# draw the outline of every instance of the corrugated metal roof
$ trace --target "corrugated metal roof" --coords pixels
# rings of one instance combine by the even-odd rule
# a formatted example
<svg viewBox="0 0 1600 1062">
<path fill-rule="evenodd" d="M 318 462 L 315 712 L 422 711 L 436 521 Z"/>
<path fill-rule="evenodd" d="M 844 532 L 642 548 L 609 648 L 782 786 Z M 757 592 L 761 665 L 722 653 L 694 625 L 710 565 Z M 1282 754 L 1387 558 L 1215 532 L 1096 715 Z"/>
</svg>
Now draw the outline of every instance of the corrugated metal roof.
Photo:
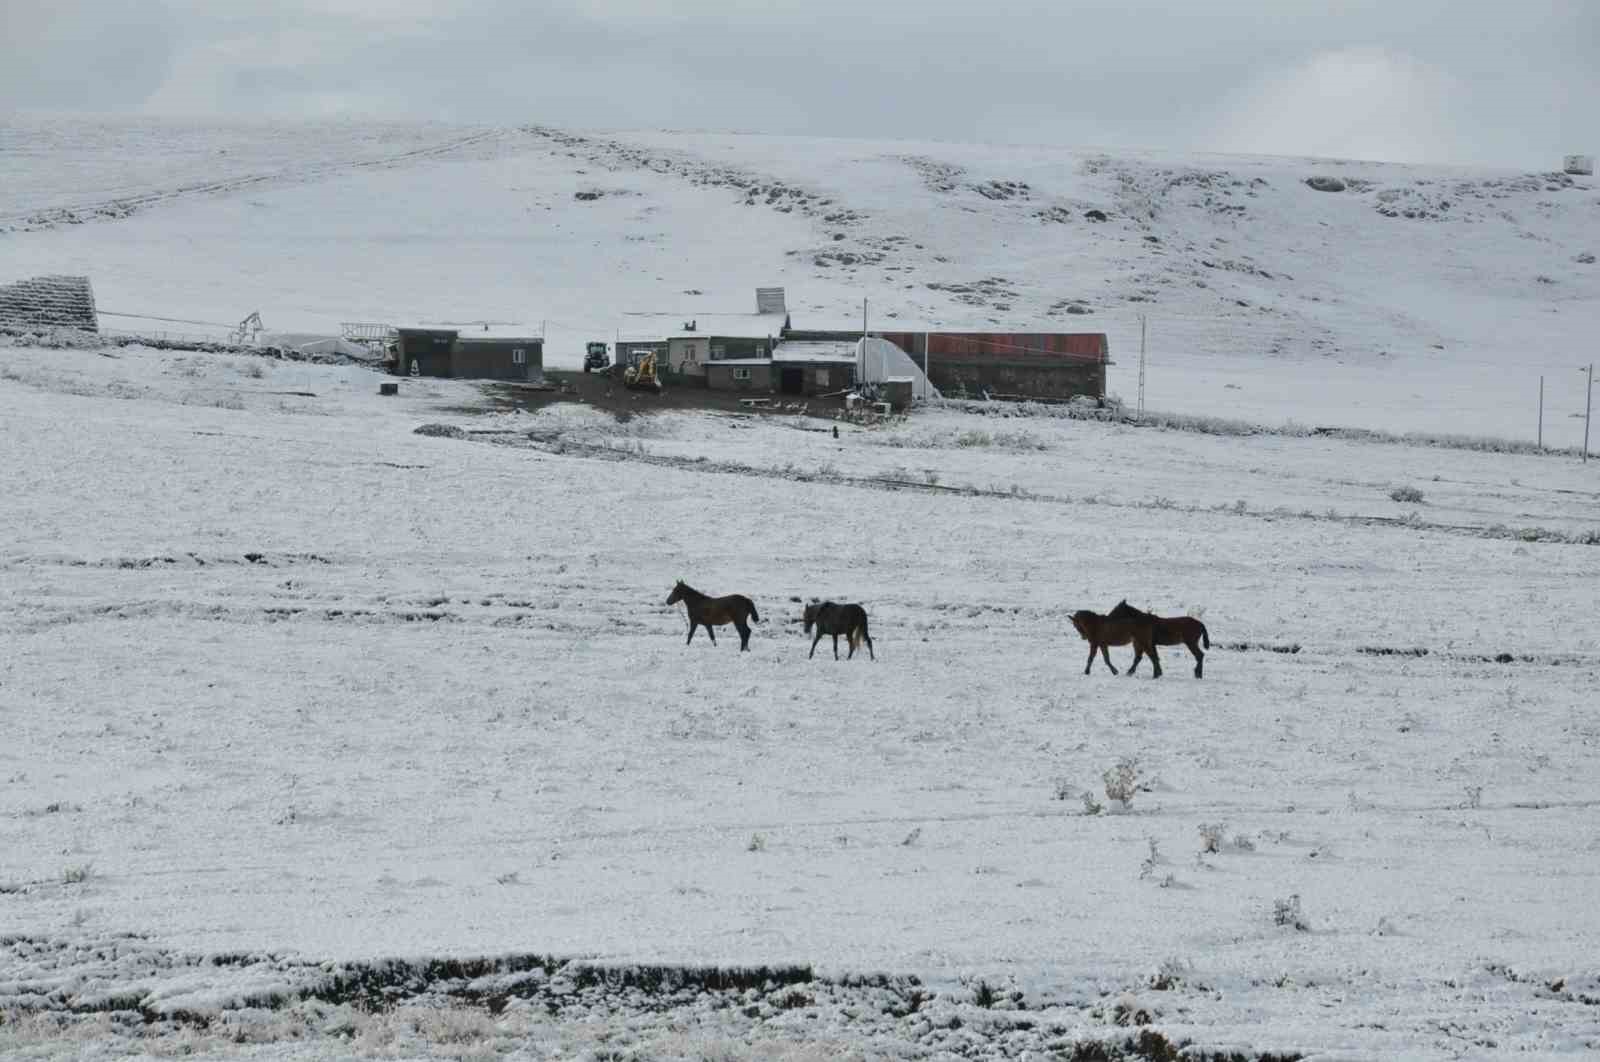
<svg viewBox="0 0 1600 1062">
<path fill-rule="evenodd" d="M 799 341 L 795 342 L 786 341 L 778 345 L 773 352 L 773 360 L 795 362 L 841 362 L 853 364 L 856 360 L 855 342 Z"/>
<path fill-rule="evenodd" d="M 931 332 L 927 340 L 930 354 L 935 358 L 942 354 L 954 356 L 989 356 L 997 359 L 1014 358 L 1038 358 L 1100 361 L 1104 355 L 1107 337 L 1101 333 L 967 333 Z"/>
<path fill-rule="evenodd" d="M 488 325 L 427 323 L 397 326 L 397 332 L 416 331 L 435 333 L 455 333 L 460 341 L 487 340 L 502 341 L 510 339 L 518 339 L 541 343 L 543 339 L 538 329 L 523 324 L 492 324 Z"/>
</svg>

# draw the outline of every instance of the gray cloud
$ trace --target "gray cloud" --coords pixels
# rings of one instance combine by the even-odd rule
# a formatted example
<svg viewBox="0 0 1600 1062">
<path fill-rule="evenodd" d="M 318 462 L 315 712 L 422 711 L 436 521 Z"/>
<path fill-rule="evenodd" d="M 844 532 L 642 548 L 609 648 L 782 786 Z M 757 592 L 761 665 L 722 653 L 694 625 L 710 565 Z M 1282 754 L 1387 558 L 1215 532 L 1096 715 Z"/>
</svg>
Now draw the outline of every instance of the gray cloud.
<svg viewBox="0 0 1600 1062">
<path fill-rule="evenodd" d="M 0 108 L 38 108 L 68 110 L 113 110 L 150 97 L 169 76 L 174 58 L 171 17 L 164 5 L 136 0 L 6 0 L 0 7 Z"/>
<path fill-rule="evenodd" d="M 576 126 L 718 128 L 780 133 L 1320 154 L 1547 167 L 1561 152 L 1590 149 L 1599 132 L 1590 103 L 1600 89 L 1600 9 L 1586 0 L 1342 0 L 1210 0 L 969 1 L 717 0 L 547 0 L 531 4 L 500 0 L 336 0 L 295 4 L 174 0 L 166 7 L 82 0 L 64 5 L 12 0 L 28 10 L 7 17 L 8 83 L 23 106 L 231 115 L 415 117 L 487 122 L 536 121 Z M 62 59 L 89 58 L 68 75 Z"/>
</svg>

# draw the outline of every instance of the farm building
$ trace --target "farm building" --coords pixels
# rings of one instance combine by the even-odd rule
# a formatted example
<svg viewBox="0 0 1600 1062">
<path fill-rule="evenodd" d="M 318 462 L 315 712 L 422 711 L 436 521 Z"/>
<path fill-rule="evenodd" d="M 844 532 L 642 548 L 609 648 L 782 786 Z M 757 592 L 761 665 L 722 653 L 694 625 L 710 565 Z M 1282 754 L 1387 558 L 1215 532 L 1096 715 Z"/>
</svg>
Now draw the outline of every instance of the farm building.
<svg viewBox="0 0 1600 1062">
<path fill-rule="evenodd" d="M 985 395 L 1067 398 L 1079 395 L 1104 397 L 1109 347 L 1104 333 L 1073 333 L 910 331 L 903 332 L 873 331 L 871 335 L 893 342 L 926 372 L 929 382 L 948 397 Z M 791 341 L 857 338 L 860 332 L 796 330 L 788 334 Z"/>
<path fill-rule="evenodd" d="M 518 326 L 420 326 L 397 328 L 397 360 L 394 371 L 402 375 L 506 380 L 530 382 L 541 382 L 543 339 Z"/>
<path fill-rule="evenodd" d="M 705 379 L 707 387 L 714 390 L 743 391 L 770 393 L 774 390 L 774 378 L 773 363 L 770 358 L 749 358 L 745 359 L 723 359 L 705 364 Z"/>
<path fill-rule="evenodd" d="M 625 365 L 645 350 L 656 350 L 663 375 L 710 386 L 707 367 L 714 362 L 770 359 L 789 328 L 789 316 L 784 307 L 782 289 L 757 289 L 757 312 L 700 314 L 690 317 L 674 317 L 657 314 L 630 314 L 625 332 L 632 338 L 617 340 L 618 363 Z M 718 373 L 718 380 L 732 381 L 732 373 Z M 750 378 L 740 374 L 741 383 Z"/>
<path fill-rule="evenodd" d="M 839 392 L 852 386 L 855 379 L 856 356 L 853 342 L 816 342 L 798 343 L 780 340 L 767 356 L 735 359 L 724 358 L 708 361 L 703 366 L 706 386 L 711 389 L 812 396 Z"/>
<path fill-rule="evenodd" d="M 88 276 L 44 275 L 0 286 L 0 328 L 17 329 L 46 328 L 69 328 L 92 332 L 98 331 L 98 320 L 92 288 Z"/>
<path fill-rule="evenodd" d="M 632 338 L 620 338 L 616 341 L 617 365 L 630 365 L 651 350 L 658 354 L 658 371 L 669 376 L 683 378 L 684 382 L 706 384 L 707 365 L 720 361 L 769 359 L 781 338 L 785 322 L 783 318 L 758 315 L 701 315 L 685 321 L 656 322 L 654 331 L 640 330 L 638 321 L 630 321 Z"/>
<path fill-rule="evenodd" d="M 617 342 L 618 349 L 654 349 L 665 358 L 660 370 L 696 382 L 705 382 L 707 365 L 715 361 L 760 359 L 769 358 L 782 336 L 787 323 L 786 316 L 755 314 L 715 314 L 698 316 L 685 320 L 657 321 L 651 338 Z M 634 321 L 629 324 L 636 328 L 640 322 Z"/>
<path fill-rule="evenodd" d="M 1078 395 L 1104 397 L 1109 344 L 1104 333 L 885 333 L 881 336 L 905 350 L 926 372 L 930 382 L 948 396 L 988 394 L 1048 398 L 1068 398 Z"/>
<path fill-rule="evenodd" d="M 839 392 L 854 385 L 856 377 L 856 344 L 852 342 L 785 341 L 779 344 L 773 355 L 775 386 L 780 393 L 795 395 L 817 395 Z"/>
</svg>

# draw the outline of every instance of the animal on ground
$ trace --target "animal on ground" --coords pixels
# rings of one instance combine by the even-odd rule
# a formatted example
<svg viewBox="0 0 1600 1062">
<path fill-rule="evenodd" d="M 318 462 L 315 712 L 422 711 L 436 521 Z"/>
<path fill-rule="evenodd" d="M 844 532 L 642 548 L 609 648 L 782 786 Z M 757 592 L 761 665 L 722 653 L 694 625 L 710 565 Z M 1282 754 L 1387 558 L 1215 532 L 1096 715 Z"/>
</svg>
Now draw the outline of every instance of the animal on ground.
<svg viewBox="0 0 1600 1062">
<path fill-rule="evenodd" d="M 865 609 L 858 603 L 839 604 L 829 601 L 808 603 L 804 611 L 804 631 L 809 635 L 815 626 L 816 632 L 808 659 L 813 658 L 816 646 L 824 635 L 832 635 L 835 660 L 838 660 L 838 641 L 841 634 L 847 638 L 849 649 L 846 659 L 852 659 L 860 644 L 864 642 L 869 652 L 869 658 L 875 661 L 872 641 L 868 632 L 868 619 Z"/>
<path fill-rule="evenodd" d="M 679 579 L 665 604 L 670 606 L 681 601 L 685 604 L 689 627 L 686 645 L 691 643 L 697 628 L 703 625 L 714 646 L 716 642 L 714 627 L 732 624 L 737 628 L 741 641 L 741 651 L 747 651 L 750 632 L 749 621 L 761 622 L 756 608 L 750 598 L 738 594 L 712 597 L 690 587 Z"/>
<path fill-rule="evenodd" d="M 1143 630 L 1142 626 L 1124 619 L 1113 620 L 1108 616 L 1088 610 L 1078 610 L 1071 615 L 1071 622 L 1082 638 L 1089 643 L 1089 652 L 1084 674 L 1090 674 L 1096 652 L 1099 652 L 1106 666 L 1114 675 L 1120 673 L 1109 658 L 1108 647 L 1135 644 L 1136 662 L 1143 651 L 1135 642 L 1136 630 Z"/>
<path fill-rule="evenodd" d="M 1132 676 L 1142 654 L 1149 654 L 1154 670 L 1154 677 L 1161 678 L 1162 670 L 1156 649 L 1158 645 L 1185 645 L 1195 659 L 1194 675 L 1197 679 L 1203 677 L 1203 647 L 1210 648 L 1208 631 L 1201 621 L 1190 616 L 1160 617 L 1133 607 L 1123 600 L 1106 616 L 1110 622 L 1131 624 L 1136 657 L 1127 672 Z"/>
</svg>

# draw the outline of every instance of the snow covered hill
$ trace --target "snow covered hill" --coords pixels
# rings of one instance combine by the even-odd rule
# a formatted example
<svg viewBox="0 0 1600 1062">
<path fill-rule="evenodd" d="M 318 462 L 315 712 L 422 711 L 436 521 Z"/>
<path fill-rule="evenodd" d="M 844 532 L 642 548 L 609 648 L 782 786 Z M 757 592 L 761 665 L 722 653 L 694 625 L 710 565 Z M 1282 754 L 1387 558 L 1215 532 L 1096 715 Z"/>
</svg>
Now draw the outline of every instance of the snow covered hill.
<svg viewBox="0 0 1600 1062">
<path fill-rule="evenodd" d="M 1582 376 L 1600 313 L 1600 192 L 1591 178 L 1312 159 L 1189 155 L 688 133 L 578 133 L 535 125 L 501 128 L 336 123 L 228 125 L 12 119 L 0 130 L 0 280 L 49 271 L 92 275 L 102 310 L 229 325 L 258 308 L 270 327 L 311 332 L 348 320 L 495 319 L 548 327 L 550 365 L 576 364 L 583 341 L 627 332 L 632 312 L 698 313 L 751 309 L 755 285 L 785 285 L 798 323 L 853 325 L 865 297 L 880 325 L 1105 330 L 1113 343 L 1112 391 L 1134 397 L 1141 314 L 1149 323 L 1149 406 L 1163 409 L 1396 430 L 1465 431 L 1533 438 L 1539 375 L 1546 376 L 1545 441 L 1572 446 L 1581 438 Z M 106 315 L 111 328 L 137 320 Z"/>
</svg>

